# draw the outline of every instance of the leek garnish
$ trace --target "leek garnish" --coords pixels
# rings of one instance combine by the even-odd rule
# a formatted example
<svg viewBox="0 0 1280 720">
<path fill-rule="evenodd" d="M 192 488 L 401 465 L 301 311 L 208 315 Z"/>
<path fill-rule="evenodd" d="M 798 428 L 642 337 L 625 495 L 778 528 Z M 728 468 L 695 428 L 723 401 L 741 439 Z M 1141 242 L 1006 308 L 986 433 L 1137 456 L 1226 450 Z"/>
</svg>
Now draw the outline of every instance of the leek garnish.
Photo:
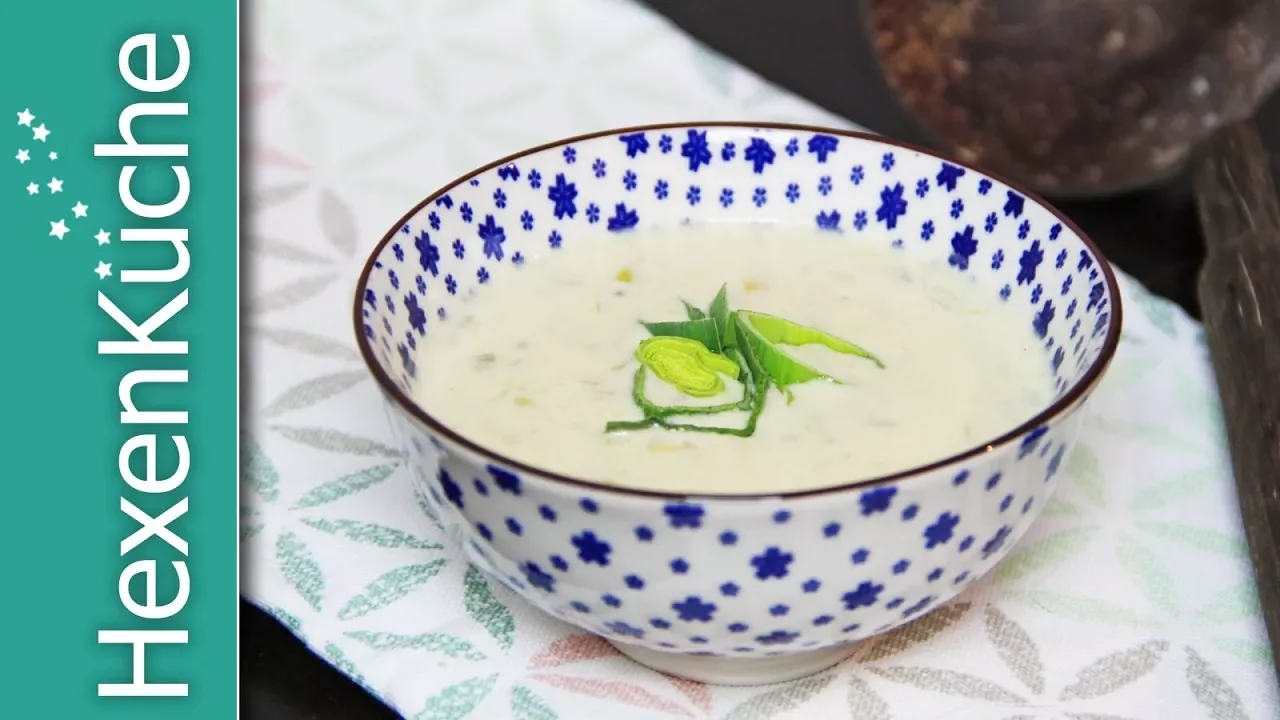
<svg viewBox="0 0 1280 720">
<path fill-rule="evenodd" d="M 788 387 L 816 379 L 840 384 L 839 380 L 789 356 L 781 347 L 818 344 L 836 352 L 867 359 L 883 370 L 885 365 L 876 355 L 857 345 L 814 328 L 807 327 L 773 315 L 729 308 L 726 286 L 722 285 L 706 312 L 682 300 L 688 320 L 642 323 L 651 335 L 638 345 L 634 356 L 640 362 L 633 379 L 632 399 L 644 417 L 638 420 L 607 422 L 605 433 L 637 431 L 651 428 L 749 437 L 754 434 L 770 386 L 777 388 L 790 403 L 794 398 Z M 743 386 L 743 396 L 739 401 L 712 405 L 660 406 L 649 401 L 645 392 L 645 382 L 650 373 L 692 398 L 709 398 L 721 394 L 725 388 L 723 377 L 731 377 Z M 674 422 L 670 418 L 686 415 L 711 415 L 744 410 L 749 414 L 742 428 L 722 427 Z"/>
</svg>

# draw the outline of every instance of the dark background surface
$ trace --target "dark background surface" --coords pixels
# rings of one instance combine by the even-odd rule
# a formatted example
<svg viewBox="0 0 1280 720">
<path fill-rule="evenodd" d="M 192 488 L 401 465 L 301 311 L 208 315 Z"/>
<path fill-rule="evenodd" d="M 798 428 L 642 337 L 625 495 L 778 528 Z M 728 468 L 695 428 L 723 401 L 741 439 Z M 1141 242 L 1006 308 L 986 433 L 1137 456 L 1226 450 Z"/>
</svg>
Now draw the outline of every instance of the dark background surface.
<svg viewBox="0 0 1280 720">
<path fill-rule="evenodd" d="M 900 109 L 879 77 L 867 46 L 859 37 L 858 3 L 819 0 L 648 0 L 648 4 L 705 44 L 729 56 L 765 78 L 871 130 L 901 140 L 927 145 L 930 141 Z M 1126 196 L 1097 200 L 1054 203 L 1102 247 L 1110 260 L 1156 293 L 1170 299 L 1198 317 L 1193 286 L 1204 253 L 1187 173 L 1162 186 Z M 250 720 L 334 720 L 395 718 L 399 717 L 312 653 L 275 620 L 241 600 L 241 714 Z M 1280 94 L 1262 108 L 1255 120 L 1272 157 L 1273 176 L 1280 173 Z"/>
</svg>

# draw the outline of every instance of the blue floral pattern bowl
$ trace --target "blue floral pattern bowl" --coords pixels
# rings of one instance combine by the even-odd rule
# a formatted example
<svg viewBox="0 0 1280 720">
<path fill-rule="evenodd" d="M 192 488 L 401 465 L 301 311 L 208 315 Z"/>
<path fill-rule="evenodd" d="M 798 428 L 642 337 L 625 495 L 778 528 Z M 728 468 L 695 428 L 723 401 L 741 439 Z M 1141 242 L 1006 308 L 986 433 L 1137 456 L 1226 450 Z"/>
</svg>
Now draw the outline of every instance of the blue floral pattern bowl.
<svg viewBox="0 0 1280 720">
<path fill-rule="evenodd" d="M 704 681 L 728 683 L 774 682 L 820 670 L 850 654 L 856 641 L 911 621 L 953 597 L 997 564 L 1040 512 L 1077 437 L 1082 409 L 1116 350 L 1122 321 L 1116 280 L 1096 248 L 1056 211 L 1014 186 L 958 162 L 875 137 L 808 127 L 711 123 L 641 127 L 594 134 L 539 147 L 486 166 L 442 189 L 409 212 L 379 243 L 358 281 L 354 320 L 362 353 L 382 389 L 411 464 L 424 507 L 457 538 L 475 564 L 541 610 L 611 640 L 628 656 L 663 671 Z M 1022 426 L 960 455 L 896 475 L 815 491 L 765 496 L 677 496 L 622 489 L 523 465 L 456 434 L 413 401 L 412 385 L 425 372 L 414 356 L 463 296 L 538 266 L 527 259 L 636 229 L 725 220 L 818 227 L 846 242 L 885 243 L 923 261 L 942 260 L 988 289 L 991 303 L 1015 303 L 1043 345 L 1043 360 L 1057 387 L 1055 402 Z"/>
</svg>

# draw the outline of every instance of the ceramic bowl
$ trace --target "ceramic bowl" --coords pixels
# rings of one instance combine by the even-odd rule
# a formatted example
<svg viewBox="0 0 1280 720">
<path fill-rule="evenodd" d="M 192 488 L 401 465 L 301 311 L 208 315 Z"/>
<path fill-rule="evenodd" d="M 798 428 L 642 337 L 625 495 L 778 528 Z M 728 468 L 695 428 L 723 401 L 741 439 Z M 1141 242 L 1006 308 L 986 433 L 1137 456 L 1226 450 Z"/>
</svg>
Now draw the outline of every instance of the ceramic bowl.
<svg viewBox="0 0 1280 720">
<path fill-rule="evenodd" d="M 1056 211 L 1016 187 L 961 163 L 872 136 L 796 125 L 707 124 L 638 127 L 583 136 L 532 149 L 481 168 L 431 195 L 401 219 L 378 244 L 358 282 L 353 315 L 362 354 L 385 395 L 425 507 L 455 536 L 473 563 L 542 611 L 606 638 L 632 659 L 662 671 L 707 682 L 745 684 L 780 681 L 817 671 L 849 655 L 857 641 L 912 621 L 947 601 L 993 568 L 1025 532 L 1045 504 L 1077 437 L 1082 411 L 1116 349 L 1122 321 L 1116 281 L 1096 247 Z M 885 244 L 922 261 L 945 261 L 955 272 L 973 275 L 993 303 L 1014 304 L 1043 345 L 1042 361 L 1056 383 L 1056 398 L 1033 419 L 967 451 L 903 473 L 819 490 L 763 496 L 685 496 L 621 489 L 527 465 L 485 449 L 482 439 L 461 437 L 413 400 L 415 383 L 432 369 L 414 358 L 463 297 L 539 267 L 536 260 L 623 232 L 707 221 L 766 222 L 829 230 L 837 241 Z"/>
</svg>

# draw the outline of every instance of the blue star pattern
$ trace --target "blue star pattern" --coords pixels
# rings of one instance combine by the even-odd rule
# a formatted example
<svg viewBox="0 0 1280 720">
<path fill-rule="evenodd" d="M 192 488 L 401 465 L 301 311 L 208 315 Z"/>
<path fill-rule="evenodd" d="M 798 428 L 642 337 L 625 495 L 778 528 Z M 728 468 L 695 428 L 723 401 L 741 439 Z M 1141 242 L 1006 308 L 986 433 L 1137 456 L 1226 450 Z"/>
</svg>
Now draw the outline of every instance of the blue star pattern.
<svg viewBox="0 0 1280 720">
<path fill-rule="evenodd" d="M 761 508 L 717 497 L 682 499 L 566 485 L 474 452 L 394 411 L 410 468 L 431 468 L 414 479 L 424 511 L 459 527 L 463 545 L 479 553 L 502 583 L 529 602 L 585 629 L 652 649 L 723 656 L 799 652 L 862 639 L 925 614 L 982 576 L 1020 539 L 1059 480 L 1074 438 L 1057 429 L 1075 408 L 991 451 L 920 474 L 822 494 L 820 503 L 784 496 Z M 426 371 L 418 352 L 456 316 L 463 298 L 501 284 L 509 273 L 536 271 L 543 256 L 570 252 L 607 234 L 706 220 L 772 221 L 836 233 L 833 242 L 857 242 L 935 258 L 952 271 L 965 273 L 1024 317 L 1028 334 L 1040 338 L 1044 366 L 1062 394 L 1099 359 L 1116 313 L 1113 280 L 1102 261 L 1067 225 L 1035 201 L 971 168 L 837 132 L 681 126 L 608 134 L 522 156 L 467 177 L 395 227 L 360 284 L 363 349 L 404 392 Z"/>
</svg>

